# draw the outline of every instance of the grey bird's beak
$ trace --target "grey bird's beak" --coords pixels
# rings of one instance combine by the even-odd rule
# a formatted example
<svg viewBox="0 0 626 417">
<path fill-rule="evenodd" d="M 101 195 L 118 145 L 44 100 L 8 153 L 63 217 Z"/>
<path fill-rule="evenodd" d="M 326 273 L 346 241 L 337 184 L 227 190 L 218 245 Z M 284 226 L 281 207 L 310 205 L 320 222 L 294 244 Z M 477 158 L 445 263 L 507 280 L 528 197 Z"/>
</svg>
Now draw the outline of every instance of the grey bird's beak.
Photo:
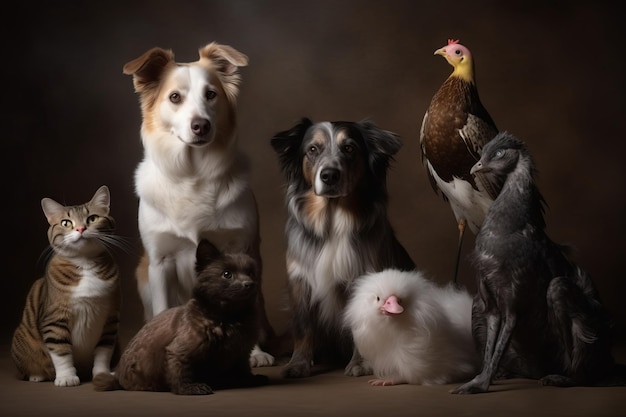
<svg viewBox="0 0 626 417">
<path fill-rule="evenodd" d="M 480 171 L 483 167 L 482 163 L 483 162 L 479 161 L 474 165 L 473 166 L 470 171 L 470 174 L 473 175 L 478 171 Z"/>
</svg>

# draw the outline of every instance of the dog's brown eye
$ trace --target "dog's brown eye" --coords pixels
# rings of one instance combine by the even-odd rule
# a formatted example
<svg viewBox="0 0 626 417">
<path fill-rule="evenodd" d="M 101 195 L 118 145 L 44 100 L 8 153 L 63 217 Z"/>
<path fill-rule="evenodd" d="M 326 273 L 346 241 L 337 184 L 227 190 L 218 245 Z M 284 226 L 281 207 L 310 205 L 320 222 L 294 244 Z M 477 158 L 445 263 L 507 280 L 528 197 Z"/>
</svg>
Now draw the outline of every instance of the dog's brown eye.
<svg viewBox="0 0 626 417">
<path fill-rule="evenodd" d="M 231 271 L 225 270 L 222 275 L 223 277 L 224 278 L 229 280 L 232 279 L 233 275 Z"/>
<path fill-rule="evenodd" d="M 207 90 L 206 94 L 206 98 L 207 100 L 211 100 L 215 98 L 217 94 L 215 91 L 211 90 Z"/>
<path fill-rule="evenodd" d="M 308 153 L 311 154 L 316 154 L 317 152 L 317 147 L 315 146 L 310 146 L 308 149 Z"/>
<path fill-rule="evenodd" d="M 179 93 L 175 92 L 174 92 L 170 94 L 169 99 L 172 103 L 176 104 L 180 102 L 181 101 L 181 97 Z"/>
<path fill-rule="evenodd" d="M 346 145 L 343 147 L 343 151 L 346 153 L 350 154 L 354 152 L 354 147 L 351 145 Z"/>
</svg>

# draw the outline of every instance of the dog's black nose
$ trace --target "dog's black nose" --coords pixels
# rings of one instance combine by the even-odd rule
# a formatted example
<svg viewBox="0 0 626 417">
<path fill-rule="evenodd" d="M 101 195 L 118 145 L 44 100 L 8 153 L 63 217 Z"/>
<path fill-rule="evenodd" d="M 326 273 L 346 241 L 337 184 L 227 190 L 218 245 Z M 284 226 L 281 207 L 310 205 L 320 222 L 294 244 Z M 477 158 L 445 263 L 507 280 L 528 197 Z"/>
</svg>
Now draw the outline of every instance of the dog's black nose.
<svg viewBox="0 0 626 417">
<path fill-rule="evenodd" d="M 335 185 L 339 180 L 340 176 L 340 172 L 338 169 L 332 168 L 325 168 L 321 170 L 320 176 L 321 180 L 327 185 Z"/>
<path fill-rule="evenodd" d="M 203 136 L 207 134 L 210 130 L 211 124 L 209 120 L 204 118 L 197 117 L 191 120 L 191 129 L 193 133 L 197 136 Z"/>
</svg>

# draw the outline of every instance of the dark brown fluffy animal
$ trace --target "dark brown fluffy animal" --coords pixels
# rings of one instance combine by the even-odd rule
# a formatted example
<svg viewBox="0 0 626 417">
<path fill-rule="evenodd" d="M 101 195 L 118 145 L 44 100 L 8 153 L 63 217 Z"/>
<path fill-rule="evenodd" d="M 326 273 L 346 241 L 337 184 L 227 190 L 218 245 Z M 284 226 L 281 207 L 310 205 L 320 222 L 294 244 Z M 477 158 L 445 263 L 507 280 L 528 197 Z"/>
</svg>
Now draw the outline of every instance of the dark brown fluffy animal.
<svg viewBox="0 0 626 417">
<path fill-rule="evenodd" d="M 259 385 L 267 382 L 267 376 L 252 374 L 249 359 L 250 354 L 257 339 L 259 328 L 255 311 L 255 301 L 259 290 L 258 279 L 258 266 L 253 258 L 243 253 L 222 253 L 210 242 L 203 240 L 199 243 L 196 253 L 196 269 L 198 281 L 194 287 L 192 297 L 186 304 L 163 311 L 145 324 L 130 342 L 121 357 L 115 372 L 111 374 L 100 374 L 93 380 L 94 388 L 100 391 L 119 389 L 142 391 L 168 391 L 183 395 L 203 395 L 213 393 L 213 389 Z"/>
<path fill-rule="evenodd" d="M 372 373 L 371 368 L 365 363 L 342 326 L 342 315 L 355 280 L 364 273 L 378 271 L 392 267 L 404 270 L 413 269 L 415 264 L 397 239 L 387 216 L 387 193 L 386 178 L 389 165 L 401 145 L 400 139 L 393 133 L 380 129 L 368 120 L 358 122 L 328 121 L 315 123 L 305 118 L 293 128 L 275 135 L 270 142 L 278 156 L 287 181 L 286 199 L 288 214 L 286 226 L 288 287 L 292 310 L 291 329 L 294 341 L 294 348 L 290 361 L 283 369 L 283 376 L 291 378 L 311 376 L 313 361 L 345 366 L 345 375 L 358 376 Z"/>
</svg>

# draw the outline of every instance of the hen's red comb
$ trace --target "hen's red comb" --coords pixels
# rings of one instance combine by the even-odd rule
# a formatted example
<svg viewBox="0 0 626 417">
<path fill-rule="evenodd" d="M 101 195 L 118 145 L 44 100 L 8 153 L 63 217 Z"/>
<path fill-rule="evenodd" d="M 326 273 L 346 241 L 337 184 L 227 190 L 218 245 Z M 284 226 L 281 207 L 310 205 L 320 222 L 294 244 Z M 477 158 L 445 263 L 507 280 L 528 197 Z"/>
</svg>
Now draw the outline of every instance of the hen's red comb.
<svg viewBox="0 0 626 417">
<path fill-rule="evenodd" d="M 458 44 L 459 42 L 458 38 L 457 40 L 452 39 L 448 39 L 448 45 L 454 44 Z"/>
</svg>

